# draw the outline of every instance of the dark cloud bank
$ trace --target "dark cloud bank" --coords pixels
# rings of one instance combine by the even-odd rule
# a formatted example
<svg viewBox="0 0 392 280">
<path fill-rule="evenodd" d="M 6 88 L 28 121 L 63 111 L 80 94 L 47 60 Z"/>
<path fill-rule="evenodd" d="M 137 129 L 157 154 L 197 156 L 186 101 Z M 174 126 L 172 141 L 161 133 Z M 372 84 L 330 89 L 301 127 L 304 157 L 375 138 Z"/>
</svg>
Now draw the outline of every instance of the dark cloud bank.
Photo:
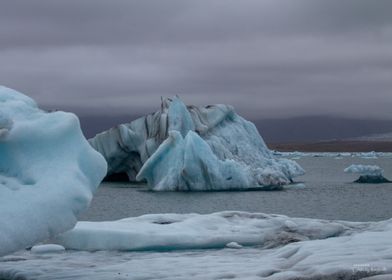
<svg viewBox="0 0 392 280">
<path fill-rule="evenodd" d="M 290 140 L 294 134 L 312 138 L 350 137 L 360 133 L 370 133 L 392 130 L 392 55 L 392 1 L 352 0 L 268 0 L 206 0 L 182 1 L 124 0 L 104 1 L 98 0 L 42 1 L 1 1 L 0 8 L 0 83 L 29 94 L 46 108 L 71 110 L 79 114 L 88 134 L 101 130 L 119 121 L 125 121 L 158 108 L 161 96 L 179 95 L 189 104 L 231 103 L 240 114 L 257 122 L 265 137 Z M 361 127 L 370 127 L 362 132 Z"/>
</svg>

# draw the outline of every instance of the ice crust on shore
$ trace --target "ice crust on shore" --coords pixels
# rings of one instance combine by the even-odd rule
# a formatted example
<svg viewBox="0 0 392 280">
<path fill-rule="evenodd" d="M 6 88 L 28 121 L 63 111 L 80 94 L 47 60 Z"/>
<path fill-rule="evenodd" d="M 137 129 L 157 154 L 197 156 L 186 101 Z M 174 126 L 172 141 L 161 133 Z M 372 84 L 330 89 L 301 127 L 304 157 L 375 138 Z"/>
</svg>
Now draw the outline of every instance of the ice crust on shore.
<svg viewBox="0 0 392 280">
<path fill-rule="evenodd" d="M 82 134 L 77 117 L 73 114 L 62 112 L 47 113 L 39 109 L 34 101 L 28 97 L 11 89 L 0 86 L 0 236 L 0 255 L 4 255 L 13 251 L 29 246 L 72 228 L 77 220 L 77 215 L 89 205 L 93 193 L 105 174 L 106 170 L 106 164 L 102 156 L 92 148 Z"/>
<path fill-rule="evenodd" d="M 286 216 L 257 213 L 226 211 L 206 215 L 192 214 L 164 214 L 148 215 L 109 222 L 79 222 L 75 229 L 63 234 L 58 241 L 67 248 L 87 250 L 109 249 L 114 251 L 102 251 L 90 252 L 66 250 L 65 253 L 46 255 L 45 260 L 28 251 L 0 259 L 0 278 L 15 279 L 22 277 L 29 279 L 62 279 L 66 278 L 81 279 L 252 279 L 284 280 L 317 279 L 363 279 L 376 275 L 388 277 L 392 276 L 392 238 L 392 220 L 377 222 L 356 222 L 334 221 L 300 218 L 291 218 Z"/>
<path fill-rule="evenodd" d="M 358 230 L 362 230 L 370 224 L 366 223 L 345 222 L 341 221 L 333 222 L 302 218 L 291 218 L 281 215 L 271 215 L 259 213 L 253 213 L 234 211 L 227 211 L 210 214 L 152 214 L 115 221 L 101 222 L 78 222 L 74 229 L 58 236 L 53 241 L 68 249 L 94 251 L 99 250 L 120 250 L 124 251 L 157 250 L 224 248 L 229 242 L 236 242 L 244 246 L 253 246 L 258 245 L 266 247 L 274 247 L 297 241 L 302 241 L 349 235 Z"/>
<path fill-rule="evenodd" d="M 380 251 L 372 250 L 370 243 L 366 246 L 353 247 L 361 241 L 359 237 L 344 250 L 344 241 L 329 248 L 330 243 L 326 241 L 320 241 L 315 244 L 292 243 L 284 247 L 264 250 L 252 247 L 246 247 L 238 249 L 203 250 L 160 252 L 125 252 L 103 251 L 93 252 L 67 251 L 61 254 L 54 254 L 42 256 L 25 252 L 20 252 L 3 260 L 0 257 L 0 278 L 10 280 L 30 279 L 51 280 L 75 279 L 82 280 L 117 280 L 121 279 L 138 280 L 142 279 L 179 280 L 234 279 L 245 280 L 265 279 L 270 280 L 392 280 L 392 264 L 390 260 L 390 250 L 380 245 L 376 248 Z M 386 246 L 392 245 L 387 239 Z M 381 237 L 376 235 L 368 237 Z"/>
<path fill-rule="evenodd" d="M 187 106 L 178 97 L 163 100 L 161 108 L 158 112 L 140 118 L 128 124 L 123 124 L 97 135 L 88 142 L 105 157 L 109 166 L 108 174 L 126 173 L 131 181 L 139 180 L 146 180 L 151 189 L 160 191 L 169 190 L 214 190 L 266 188 L 270 189 L 290 183 L 295 176 L 303 175 L 304 171 L 296 162 L 285 159 L 277 159 L 269 150 L 254 125 L 236 114 L 231 106 L 223 105 L 216 105 L 203 107 Z"/>
</svg>

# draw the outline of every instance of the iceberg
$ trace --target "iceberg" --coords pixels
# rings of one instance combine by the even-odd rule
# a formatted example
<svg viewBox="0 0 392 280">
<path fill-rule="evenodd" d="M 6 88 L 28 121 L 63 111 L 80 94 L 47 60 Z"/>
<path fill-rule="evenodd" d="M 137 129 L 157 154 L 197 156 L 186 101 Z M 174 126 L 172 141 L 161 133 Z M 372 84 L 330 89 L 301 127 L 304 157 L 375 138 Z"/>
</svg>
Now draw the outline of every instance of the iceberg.
<svg viewBox="0 0 392 280">
<path fill-rule="evenodd" d="M 200 249 L 213 249 L 223 248 L 234 241 L 242 246 L 261 246 L 265 248 L 273 248 L 294 242 L 322 239 L 339 236 L 347 236 L 368 227 L 370 223 L 345 222 L 341 221 L 329 222 L 321 220 L 302 218 L 292 218 L 282 215 L 243 212 L 239 211 L 225 211 L 209 214 L 149 214 L 138 217 L 127 218 L 115 221 L 99 222 L 93 222 L 83 221 L 76 224 L 75 228 L 56 237 L 52 242 L 68 249 L 87 251 L 110 250 L 122 251 L 169 250 Z"/>
<path fill-rule="evenodd" d="M 344 169 L 344 172 L 349 173 L 356 174 L 360 174 L 360 178 L 355 181 L 355 182 L 360 183 L 384 183 L 391 182 L 383 176 L 383 169 L 376 165 L 368 165 L 354 164 Z"/>
<path fill-rule="evenodd" d="M 92 148 L 82 134 L 78 119 L 75 115 L 63 112 L 55 112 L 49 113 L 42 111 L 32 99 L 20 93 L 5 87 L 0 87 L 0 237 L 0 256 L 35 244 L 40 241 L 45 240 L 57 234 L 71 229 L 77 221 L 77 215 L 89 205 L 93 193 L 106 173 L 106 163 L 102 156 Z"/>
<path fill-rule="evenodd" d="M 45 254 L 58 253 L 62 253 L 66 250 L 65 249 L 63 246 L 56 244 L 44 244 L 40 245 L 36 245 L 31 248 L 31 252 L 37 254 Z"/>
<path fill-rule="evenodd" d="M 177 97 L 172 99 L 163 99 L 160 110 L 126 124 L 121 124 L 107 131 L 101 133 L 89 140 L 90 144 L 105 157 L 108 163 L 108 175 L 126 173 L 130 181 L 146 181 L 150 188 L 157 191 L 192 191 L 215 190 L 255 189 L 274 189 L 290 183 L 294 177 L 304 174 L 304 170 L 293 160 L 275 158 L 273 154 L 267 147 L 253 123 L 248 121 L 236 114 L 231 106 L 225 105 L 212 105 L 204 107 L 187 106 Z"/>
</svg>

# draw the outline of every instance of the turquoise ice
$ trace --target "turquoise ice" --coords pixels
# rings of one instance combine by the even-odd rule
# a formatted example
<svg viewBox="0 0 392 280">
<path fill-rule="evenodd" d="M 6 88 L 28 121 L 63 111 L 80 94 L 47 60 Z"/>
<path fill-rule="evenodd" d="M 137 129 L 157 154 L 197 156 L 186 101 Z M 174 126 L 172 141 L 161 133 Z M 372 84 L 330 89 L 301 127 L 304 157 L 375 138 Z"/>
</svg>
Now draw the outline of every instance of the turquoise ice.
<svg viewBox="0 0 392 280">
<path fill-rule="evenodd" d="M 28 97 L 11 89 L 0 86 L 0 236 L 0 256 L 29 246 L 72 228 L 77 220 L 77 215 L 87 208 L 92 198 L 92 194 L 99 184 L 106 172 L 106 164 L 101 155 L 91 148 L 82 133 L 78 119 L 75 115 L 63 112 L 56 112 L 48 113 L 40 110 L 34 101 Z"/>
<path fill-rule="evenodd" d="M 109 166 L 108 174 L 127 173 L 130 181 L 140 180 L 146 180 L 151 189 L 161 191 L 185 190 L 190 191 L 248 189 L 274 189 L 290 183 L 295 176 L 303 175 L 304 171 L 295 161 L 275 158 L 259 134 L 254 124 L 237 115 L 232 107 L 227 105 L 213 105 L 203 107 L 187 106 L 177 97 L 163 100 L 161 110 L 127 124 L 123 124 L 102 133 L 89 140 L 91 145 L 105 157 Z"/>
</svg>

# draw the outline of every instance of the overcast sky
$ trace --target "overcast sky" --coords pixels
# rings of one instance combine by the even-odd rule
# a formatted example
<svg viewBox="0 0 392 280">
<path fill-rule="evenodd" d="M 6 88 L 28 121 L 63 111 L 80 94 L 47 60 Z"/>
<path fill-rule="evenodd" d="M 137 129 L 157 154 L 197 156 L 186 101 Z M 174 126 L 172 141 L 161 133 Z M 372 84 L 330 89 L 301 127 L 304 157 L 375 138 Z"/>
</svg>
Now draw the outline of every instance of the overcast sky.
<svg viewBox="0 0 392 280">
<path fill-rule="evenodd" d="M 30 95 L 46 108 L 66 109 L 86 114 L 119 114 L 152 111 L 159 108 L 160 98 L 178 94 L 188 103 L 198 104 L 227 103 L 234 105 L 239 113 L 251 118 L 282 118 L 307 115 L 325 115 L 364 118 L 392 119 L 392 1 L 388 0 L 305 0 L 197 0 L 191 1 L 151 0 L 122 0 L 6 1 L 0 1 L 0 83 Z"/>
</svg>

